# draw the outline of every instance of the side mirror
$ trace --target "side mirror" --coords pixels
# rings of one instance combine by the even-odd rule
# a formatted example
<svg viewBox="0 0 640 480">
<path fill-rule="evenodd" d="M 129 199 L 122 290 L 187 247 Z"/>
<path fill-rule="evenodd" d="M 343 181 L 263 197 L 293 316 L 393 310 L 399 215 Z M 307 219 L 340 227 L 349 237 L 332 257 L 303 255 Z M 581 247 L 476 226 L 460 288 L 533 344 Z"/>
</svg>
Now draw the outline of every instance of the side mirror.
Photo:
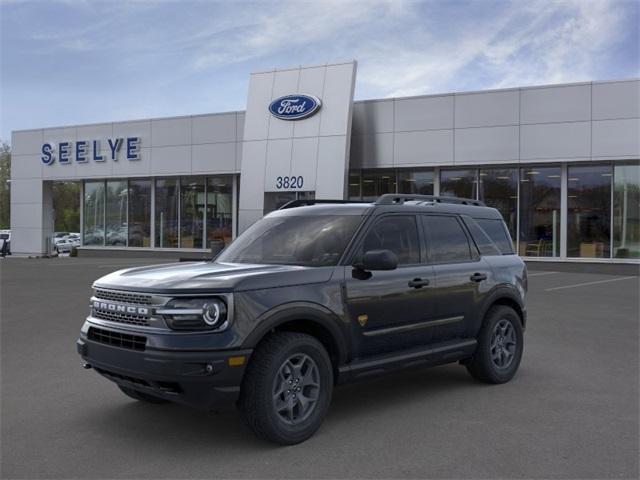
<svg viewBox="0 0 640 480">
<path fill-rule="evenodd" d="M 365 271 L 386 270 L 393 270 L 397 268 L 398 264 L 398 259 L 395 253 L 389 250 L 383 249 L 378 250 L 371 250 L 364 253 L 361 260 L 360 264 L 355 266 Z"/>
</svg>

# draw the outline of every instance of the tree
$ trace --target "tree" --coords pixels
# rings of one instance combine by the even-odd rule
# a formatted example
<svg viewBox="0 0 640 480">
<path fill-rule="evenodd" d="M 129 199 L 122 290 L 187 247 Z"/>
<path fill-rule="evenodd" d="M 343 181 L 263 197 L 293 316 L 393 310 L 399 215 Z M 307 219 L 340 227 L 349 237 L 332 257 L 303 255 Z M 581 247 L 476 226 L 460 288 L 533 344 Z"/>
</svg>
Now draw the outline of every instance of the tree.
<svg viewBox="0 0 640 480">
<path fill-rule="evenodd" d="M 10 229 L 10 183 L 9 181 L 11 177 L 10 171 L 11 167 L 11 146 L 0 140 L 0 229 Z"/>
</svg>

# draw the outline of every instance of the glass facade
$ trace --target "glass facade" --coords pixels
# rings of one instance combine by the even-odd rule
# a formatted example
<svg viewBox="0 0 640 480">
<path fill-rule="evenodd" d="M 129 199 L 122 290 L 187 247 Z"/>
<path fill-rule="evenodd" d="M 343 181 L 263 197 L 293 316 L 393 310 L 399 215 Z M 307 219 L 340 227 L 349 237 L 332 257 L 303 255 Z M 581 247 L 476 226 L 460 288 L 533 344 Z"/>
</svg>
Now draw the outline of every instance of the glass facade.
<svg viewBox="0 0 640 480">
<path fill-rule="evenodd" d="M 367 201 L 372 201 L 376 199 L 381 195 L 388 193 L 396 193 L 397 182 L 395 170 L 363 170 L 361 174 L 361 199 Z"/>
<path fill-rule="evenodd" d="M 106 227 L 105 244 L 109 246 L 126 246 L 128 237 L 128 189 L 126 180 L 106 181 Z"/>
<path fill-rule="evenodd" d="M 640 258 L 640 164 L 632 165 L 614 165 L 613 180 L 613 250 L 612 254 L 613 258 Z"/>
<path fill-rule="evenodd" d="M 104 245 L 104 224 L 105 208 L 104 199 L 105 183 L 102 181 L 88 181 L 84 183 L 83 224 L 83 245 Z"/>
<path fill-rule="evenodd" d="M 518 168 L 484 168 L 479 170 L 479 199 L 489 205 L 499 210 L 505 220 L 512 238 L 516 240 L 517 234 L 518 208 Z"/>
<path fill-rule="evenodd" d="M 151 210 L 152 206 L 151 199 L 152 181 L 147 179 L 129 180 L 129 202 L 128 225 L 128 246 L 133 247 L 151 247 Z"/>
<path fill-rule="evenodd" d="M 155 182 L 155 246 L 161 248 L 177 248 L 179 244 L 179 191 L 180 185 L 179 178 L 173 177 L 174 178 L 157 179 Z"/>
<path fill-rule="evenodd" d="M 602 165 L 568 166 L 567 189 L 567 257 L 610 258 L 611 219 L 611 186 L 613 173 L 611 165 Z"/>
<path fill-rule="evenodd" d="M 560 257 L 561 168 L 557 167 L 525 167 L 520 169 L 520 219 L 518 245 L 518 251 L 521 256 L 546 257 Z"/>
<path fill-rule="evenodd" d="M 400 170 L 398 173 L 398 193 L 413 194 L 430 195 L 434 195 L 434 174 L 433 170 Z"/>
<path fill-rule="evenodd" d="M 206 248 L 218 248 L 223 247 L 232 241 L 233 233 L 233 201 L 232 197 L 233 191 L 232 180 L 233 182 L 233 176 L 219 176 L 207 178 L 207 203 L 206 224 L 207 222 Z"/>
<path fill-rule="evenodd" d="M 219 250 L 232 241 L 234 234 L 234 185 L 235 179 L 233 175 L 174 177 L 151 179 L 84 181 L 83 224 L 83 245 L 103 246 L 210 249 Z"/>
<path fill-rule="evenodd" d="M 180 192 L 180 241 L 179 243 L 181 248 L 203 248 L 204 223 L 205 205 L 205 186 L 204 177 L 183 177 L 179 180 L 181 185 Z"/>
<path fill-rule="evenodd" d="M 477 188 L 478 184 L 477 179 L 477 173 L 476 169 L 455 170 L 443 169 L 440 173 L 440 196 L 452 196 L 473 199 L 477 199 Z"/>
<path fill-rule="evenodd" d="M 431 169 L 359 170 L 351 171 L 349 177 L 349 199 L 371 201 L 382 193 L 433 194 L 438 191 L 440 196 L 456 196 L 477 199 L 500 211 L 506 223 L 518 254 L 524 257 L 561 258 L 622 259 L 640 259 L 640 164 L 624 162 L 528 165 L 520 167 L 512 165 L 460 169 L 450 168 Z M 566 220 L 566 230 L 562 230 L 561 223 Z"/>
</svg>

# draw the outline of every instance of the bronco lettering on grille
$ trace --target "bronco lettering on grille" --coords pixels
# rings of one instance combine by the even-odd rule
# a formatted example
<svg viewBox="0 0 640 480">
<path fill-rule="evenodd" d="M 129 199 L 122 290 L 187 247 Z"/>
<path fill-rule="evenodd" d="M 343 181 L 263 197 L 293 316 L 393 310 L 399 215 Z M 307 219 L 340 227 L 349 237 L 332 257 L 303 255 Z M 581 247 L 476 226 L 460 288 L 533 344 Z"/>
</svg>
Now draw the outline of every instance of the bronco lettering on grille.
<svg viewBox="0 0 640 480">
<path fill-rule="evenodd" d="M 92 307 L 98 310 L 108 311 L 133 315 L 147 316 L 149 313 L 149 309 L 145 307 L 138 307 L 118 304 L 107 302 L 99 301 L 95 300 Z"/>
</svg>

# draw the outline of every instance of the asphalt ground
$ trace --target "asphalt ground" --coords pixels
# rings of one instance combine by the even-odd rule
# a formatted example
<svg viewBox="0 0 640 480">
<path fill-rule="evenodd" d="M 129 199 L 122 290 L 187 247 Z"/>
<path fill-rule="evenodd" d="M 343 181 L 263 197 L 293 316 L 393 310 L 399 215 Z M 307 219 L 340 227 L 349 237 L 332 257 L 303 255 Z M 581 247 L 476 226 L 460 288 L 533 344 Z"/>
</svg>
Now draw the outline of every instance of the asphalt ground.
<svg viewBox="0 0 640 480">
<path fill-rule="evenodd" d="M 307 442 L 293 447 L 277 447 L 255 439 L 233 407 L 208 413 L 173 405 L 148 405 L 131 400 L 95 372 L 82 370 L 74 343 L 86 312 L 91 281 L 121 266 L 148 263 L 129 259 L 12 259 L 0 260 L 1 316 L 1 472 L 3 478 L 630 478 L 638 478 L 639 277 L 540 271 L 530 266 L 529 319 L 523 363 L 515 379 L 506 385 L 490 386 L 473 381 L 462 367 L 455 365 L 408 371 L 336 388 L 329 414 L 319 432 Z"/>
</svg>

